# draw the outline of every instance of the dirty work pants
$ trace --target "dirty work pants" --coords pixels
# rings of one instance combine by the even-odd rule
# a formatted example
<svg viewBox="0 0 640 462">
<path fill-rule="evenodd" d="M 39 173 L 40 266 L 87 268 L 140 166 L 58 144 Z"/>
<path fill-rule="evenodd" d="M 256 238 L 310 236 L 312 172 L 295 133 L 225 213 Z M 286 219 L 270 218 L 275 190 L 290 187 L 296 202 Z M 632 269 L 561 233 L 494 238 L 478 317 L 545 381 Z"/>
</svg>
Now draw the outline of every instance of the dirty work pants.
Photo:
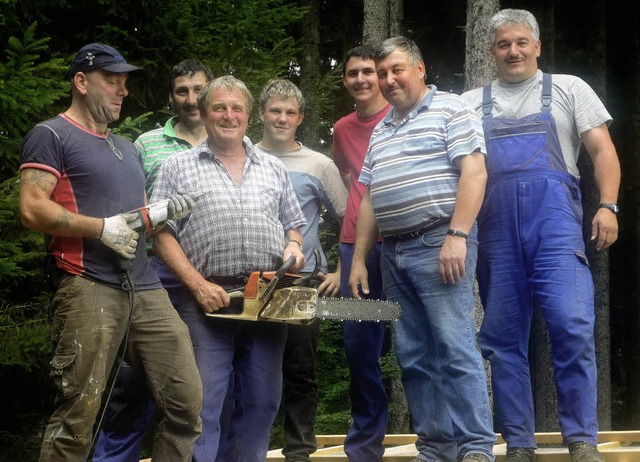
<svg viewBox="0 0 640 462">
<path fill-rule="evenodd" d="M 93 455 L 93 462 L 138 462 L 140 458 L 140 450 L 144 435 L 154 416 L 155 407 L 144 376 L 125 361 L 122 361 L 107 408 L 102 428 Z M 158 276 L 174 307 L 179 304 L 182 294 L 182 285 L 159 257 L 154 256 L 150 260 L 150 265 Z"/>
<path fill-rule="evenodd" d="M 83 461 L 89 448 L 93 426 L 100 408 L 102 395 L 120 344 L 124 336 L 129 316 L 129 293 L 120 289 L 116 289 L 76 276 L 67 276 L 62 281 L 54 297 L 52 334 L 56 343 L 51 374 L 57 390 L 55 410 L 46 429 L 40 458 L 40 462 Z M 164 289 L 135 291 L 126 355 L 127 363 L 143 369 L 152 393 L 158 405 L 159 419 L 152 455 L 155 462 L 190 461 L 194 443 L 201 431 L 200 411 L 202 403 L 202 386 L 195 363 L 193 351 L 187 329 L 173 308 Z"/>
</svg>

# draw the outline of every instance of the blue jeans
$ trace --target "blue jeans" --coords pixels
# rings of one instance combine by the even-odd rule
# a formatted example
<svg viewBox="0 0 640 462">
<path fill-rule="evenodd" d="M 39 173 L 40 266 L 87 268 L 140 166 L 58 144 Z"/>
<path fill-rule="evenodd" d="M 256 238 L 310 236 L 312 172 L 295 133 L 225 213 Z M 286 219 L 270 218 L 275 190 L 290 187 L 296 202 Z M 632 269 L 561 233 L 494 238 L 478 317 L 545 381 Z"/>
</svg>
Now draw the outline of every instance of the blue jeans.
<svg viewBox="0 0 640 462">
<path fill-rule="evenodd" d="M 384 289 L 388 299 L 400 303 L 403 311 L 400 319 L 392 324 L 396 355 L 401 368 L 404 387 L 418 440 L 416 444 L 422 461 L 452 462 L 470 453 L 483 453 L 493 461 L 493 448 L 496 438 L 493 428 L 482 356 L 477 349 L 473 311 L 473 288 L 478 246 L 475 228 L 470 234 L 467 247 L 466 274 L 457 284 L 443 284 L 438 271 L 438 259 L 448 226 L 440 226 L 420 236 L 404 240 L 385 238 L 382 248 L 382 262 Z"/>
<path fill-rule="evenodd" d="M 285 324 L 262 322 L 230 320 L 207 317 L 192 296 L 185 290 L 182 302 L 178 308 L 180 316 L 188 326 L 204 391 L 202 414 L 203 428 L 201 437 L 195 443 L 193 462 L 264 462 L 268 450 L 270 429 L 278 412 L 282 391 L 282 358 L 287 335 L 287 328 Z"/>
<path fill-rule="evenodd" d="M 385 334 L 385 327 L 383 322 L 366 322 L 344 321 L 342 327 L 344 344 L 350 371 L 350 388 L 351 412 L 353 423 L 348 432 L 345 441 L 345 452 L 351 462 L 372 462 L 381 460 L 384 453 L 383 441 L 386 431 L 388 416 L 388 398 L 383 384 L 380 363 Z M 369 298 L 384 299 L 380 266 L 380 244 L 377 244 L 367 261 L 368 279 L 370 290 Z M 348 281 L 355 244 L 340 243 L 341 273 L 341 297 L 351 297 Z"/>
</svg>

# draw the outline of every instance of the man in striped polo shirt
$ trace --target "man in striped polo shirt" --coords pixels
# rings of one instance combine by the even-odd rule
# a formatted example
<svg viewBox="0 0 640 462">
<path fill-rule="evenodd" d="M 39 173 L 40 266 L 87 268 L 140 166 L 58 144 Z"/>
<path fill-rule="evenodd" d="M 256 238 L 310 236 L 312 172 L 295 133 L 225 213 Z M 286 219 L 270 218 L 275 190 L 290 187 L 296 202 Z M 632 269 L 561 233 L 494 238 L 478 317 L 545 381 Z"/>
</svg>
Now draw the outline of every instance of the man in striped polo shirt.
<svg viewBox="0 0 640 462">
<path fill-rule="evenodd" d="M 353 296 L 369 292 L 365 260 L 379 233 L 383 236 L 381 256 L 383 287 L 388 299 L 400 303 L 403 309 L 402 317 L 393 324 L 394 343 L 415 431 L 418 435 L 416 461 L 461 461 L 489 462 L 494 460 L 492 449 L 496 439 L 493 429 L 483 364 L 477 349 L 473 314 L 473 288 L 477 251 L 475 220 L 481 205 L 486 181 L 485 148 L 481 124 L 471 108 L 459 96 L 440 91 L 425 82 L 425 65 L 420 52 L 414 42 L 404 37 L 394 37 L 384 41 L 375 53 L 376 69 L 381 92 L 393 107 L 373 132 L 359 181 L 370 187 L 361 204 L 357 224 L 356 243 L 349 282 Z"/>
</svg>

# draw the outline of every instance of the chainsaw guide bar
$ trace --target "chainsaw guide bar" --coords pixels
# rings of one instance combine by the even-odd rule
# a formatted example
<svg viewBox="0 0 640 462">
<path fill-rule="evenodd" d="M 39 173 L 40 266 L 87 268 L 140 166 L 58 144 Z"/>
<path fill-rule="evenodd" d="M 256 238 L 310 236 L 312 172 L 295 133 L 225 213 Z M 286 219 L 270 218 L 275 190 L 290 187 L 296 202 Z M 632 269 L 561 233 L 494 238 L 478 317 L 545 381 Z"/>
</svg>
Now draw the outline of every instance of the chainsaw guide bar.
<svg viewBox="0 0 640 462">
<path fill-rule="evenodd" d="M 316 317 L 322 319 L 346 321 L 344 320 L 361 321 L 392 321 L 398 319 L 401 313 L 401 309 L 398 303 L 380 300 L 361 299 L 349 298 L 318 298 Z"/>
<path fill-rule="evenodd" d="M 293 257 L 275 272 L 253 272 L 243 289 L 230 291 L 231 305 L 206 315 L 212 317 L 251 321 L 282 322 L 296 324 L 309 324 L 315 319 L 361 321 L 391 321 L 399 318 L 401 312 L 400 304 L 394 302 L 367 299 L 319 297 L 314 278 L 319 270 L 317 265 L 313 273 L 308 276 L 286 273 L 295 261 Z M 315 260 L 319 263 L 319 254 Z"/>
</svg>

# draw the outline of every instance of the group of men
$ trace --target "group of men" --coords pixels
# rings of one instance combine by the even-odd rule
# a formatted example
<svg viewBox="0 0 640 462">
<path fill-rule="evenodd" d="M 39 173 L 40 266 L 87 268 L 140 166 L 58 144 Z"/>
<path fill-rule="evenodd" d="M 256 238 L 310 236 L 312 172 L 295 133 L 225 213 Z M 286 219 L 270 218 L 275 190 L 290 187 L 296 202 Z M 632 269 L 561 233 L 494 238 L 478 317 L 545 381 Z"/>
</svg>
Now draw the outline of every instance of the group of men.
<svg viewBox="0 0 640 462">
<path fill-rule="evenodd" d="M 402 315 L 392 326 L 394 345 L 417 439 L 417 462 L 492 462 L 496 430 L 505 436 L 508 462 L 534 462 L 536 443 L 528 354 L 529 333 L 534 303 L 540 307 L 551 336 L 561 432 L 574 462 L 603 461 L 597 450 L 596 381 L 593 286 L 582 236 L 582 209 L 576 161 L 582 143 L 592 157 L 602 205 L 593 219 L 592 241 L 599 251 L 617 240 L 616 202 L 620 179 L 619 162 L 607 128 L 612 119 L 591 88 L 575 76 L 543 74 L 536 65 L 540 52 L 538 24 L 528 11 L 506 9 L 493 16 L 488 28 L 499 79 L 459 97 L 426 84 L 425 64 L 417 45 L 406 37 L 391 37 L 375 48 L 364 45 L 348 51 L 342 79 L 357 109 L 334 125 L 334 161 L 296 142 L 296 131 L 304 117 L 304 97 L 289 80 L 272 80 L 258 99 L 264 137 L 255 145 L 245 136 L 254 99 L 243 82 L 229 75 L 215 79 L 203 64 L 191 59 L 176 65 L 170 79 L 169 100 L 178 113 L 164 127 L 140 136 L 135 146 L 107 130 L 119 115 L 129 73 L 140 72 L 111 47 L 94 43 L 81 49 L 71 65 L 72 103 L 66 112 L 37 126 L 26 136 L 22 149 L 20 210 L 23 223 L 50 236 L 47 247 L 63 277 L 52 304 L 55 348 L 51 375 L 58 389 L 56 410 L 46 430 L 41 461 L 87 460 L 102 396 L 121 342 L 125 353 L 93 460 L 137 461 L 141 438 L 155 411 L 157 423 L 152 456 L 154 461 L 265 461 L 270 429 L 278 411 L 283 388 L 287 461 L 307 461 L 315 448 L 314 425 L 317 402 L 315 365 L 318 325 L 298 326 L 212 318 L 207 315 L 230 305 L 229 291 L 244 286 L 251 271 L 274 270 L 293 256 L 293 271 L 310 272 L 322 206 L 342 221 L 339 267 L 331 274 L 322 255 L 319 293 L 326 295 L 385 298 L 402 304 Z M 389 407 L 379 365 L 385 333 L 382 323 L 342 323 L 351 376 L 350 393 L 353 421 L 344 444 L 351 462 L 381 461 Z M 475 264 L 485 316 L 478 339 L 482 355 L 491 362 L 495 419 L 491 411 L 481 353 L 477 350 L 473 311 Z M 168 200 L 166 223 L 148 223 L 143 230 L 130 226 L 146 202 L 145 186 L 151 203 Z M 153 233 L 153 249 L 145 244 Z"/>
</svg>

